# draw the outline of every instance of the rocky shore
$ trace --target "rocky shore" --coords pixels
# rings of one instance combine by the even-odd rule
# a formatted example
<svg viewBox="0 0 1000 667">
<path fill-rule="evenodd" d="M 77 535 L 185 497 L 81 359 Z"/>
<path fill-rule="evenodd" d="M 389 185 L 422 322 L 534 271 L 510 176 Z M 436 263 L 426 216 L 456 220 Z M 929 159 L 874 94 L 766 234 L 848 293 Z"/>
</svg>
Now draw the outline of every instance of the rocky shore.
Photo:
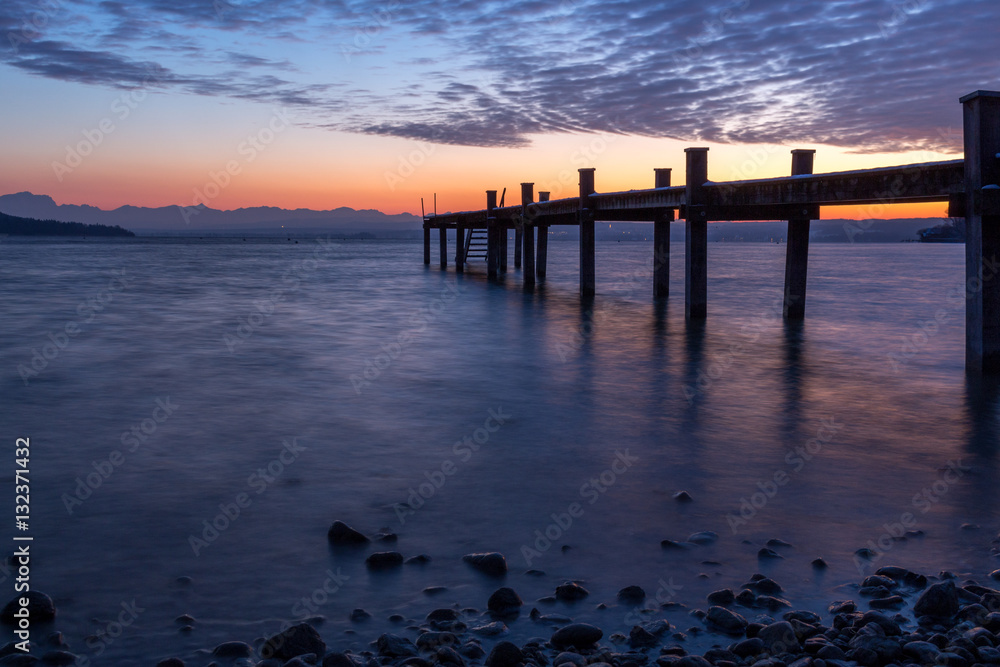
<svg viewBox="0 0 1000 667">
<path fill-rule="evenodd" d="M 388 618 L 400 631 L 372 637 L 368 649 L 354 653 L 330 652 L 316 627 L 324 620 L 318 617 L 287 625 L 281 632 L 251 644 L 233 640 L 201 651 L 204 657 L 196 661 L 170 657 L 154 667 L 236 667 L 628 667 L 914 667 L 918 666 L 969 667 L 1000 665 L 1000 569 L 990 574 L 984 582 L 961 580 L 949 571 L 930 576 L 893 566 L 884 566 L 859 582 L 854 599 L 832 600 L 825 615 L 792 607 L 780 583 L 761 574 L 752 574 L 739 590 L 723 589 L 709 593 L 704 604 L 690 609 L 676 602 L 654 602 L 640 586 L 629 586 L 618 592 L 618 602 L 641 610 L 629 632 L 606 633 L 601 627 L 558 614 L 543 614 L 509 586 L 500 586 L 479 608 L 441 607 L 421 619 L 408 619 L 398 614 Z M 0 648 L 0 665 L 91 665 L 89 660 L 72 654 L 55 632 L 45 648 L 32 643 L 29 655 L 12 643 Z M 506 557 L 498 553 L 466 554 L 463 562 L 489 576 L 501 577 L 507 573 Z M 420 562 L 427 557 L 405 558 L 396 551 L 379 551 L 366 556 L 369 570 L 382 570 Z M 364 546 L 373 540 L 337 521 L 327 534 L 332 545 L 340 547 Z M 578 582 L 565 582 L 540 602 L 558 600 L 583 605 L 590 593 Z M 36 621 L 53 621 L 57 612 L 49 596 L 32 592 L 30 609 Z M 510 624 L 518 620 L 535 624 L 539 635 L 519 645 L 505 639 Z M 661 617 L 680 608 L 689 614 L 682 628 Z M 0 611 L 0 621 L 15 626 L 16 600 Z M 686 648 L 694 636 L 709 638 L 712 647 L 702 651 Z M 356 608 L 351 620 L 362 620 L 371 614 Z M 391 543 L 394 537 L 382 535 L 374 539 Z"/>
</svg>

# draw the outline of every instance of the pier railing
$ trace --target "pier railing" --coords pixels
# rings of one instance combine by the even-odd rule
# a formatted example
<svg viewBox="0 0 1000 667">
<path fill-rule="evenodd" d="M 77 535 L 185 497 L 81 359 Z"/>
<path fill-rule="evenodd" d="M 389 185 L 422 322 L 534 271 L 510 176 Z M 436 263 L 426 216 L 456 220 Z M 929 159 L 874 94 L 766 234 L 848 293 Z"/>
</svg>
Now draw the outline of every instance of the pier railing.
<svg viewBox="0 0 1000 667">
<path fill-rule="evenodd" d="M 983 264 L 1000 258 L 1000 92 L 978 91 L 960 99 L 964 107 L 964 159 L 813 175 L 814 150 L 792 150 L 791 176 L 715 183 L 708 180 L 708 148 L 686 148 L 686 185 L 671 186 L 671 169 L 655 169 L 653 188 L 610 193 L 595 192 L 595 169 L 580 169 L 579 196 L 550 201 L 544 191 L 535 202 L 533 184 L 523 182 L 520 205 L 496 207 L 496 191 L 488 191 L 485 209 L 424 217 L 424 263 L 431 264 L 431 229 L 439 229 L 441 268 L 447 268 L 447 231 L 456 229 L 455 270 L 464 271 L 467 235 L 474 229 L 487 229 L 487 275 L 492 281 L 507 271 L 508 229 L 515 229 L 515 269 L 524 263 L 523 282 L 527 290 L 546 277 L 548 227 L 555 225 L 574 225 L 580 227 L 580 293 L 587 299 L 597 292 L 594 262 L 594 221 L 649 221 L 653 223 L 653 298 L 668 297 L 669 251 L 669 223 L 678 216 L 685 220 L 685 316 L 693 320 L 707 317 L 707 223 L 714 221 L 788 220 L 784 301 L 784 318 L 792 320 L 804 318 L 810 220 L 820 219 L 821 206 L 948 202 L 950 217 L 966 217 L 967 368 L 1000 372 L 1000 279 L 984 278 Z"/>
</svg>

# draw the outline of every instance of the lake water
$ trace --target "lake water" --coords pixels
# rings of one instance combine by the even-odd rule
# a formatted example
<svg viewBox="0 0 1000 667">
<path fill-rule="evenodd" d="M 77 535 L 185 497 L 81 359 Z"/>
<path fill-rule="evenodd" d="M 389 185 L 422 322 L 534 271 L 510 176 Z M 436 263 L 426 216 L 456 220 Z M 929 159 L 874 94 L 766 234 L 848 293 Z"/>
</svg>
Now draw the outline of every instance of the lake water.
<svg viewBox="0 0 1000 667">
<path fill-rule="evenodd" d="M 13 471 L 15 437 L 30 437 L 32 587 L 52 595 L 69 649 L 99 664 L 148 665 L 171 655 L 207 664 L 202 650 L 228 640 L 252 641 L 294 618 L 325 615 L 320 631 L 330 648 L 361 650 L 384 630 L 416 635 L 386 619 L 394 613 L 421 620 L 431 609 L 455 604 L 481 609 L 498 584 L 460 562 L 468 552 L 501 551 L 511 566 L 506 580 L 529 605 L 627 633 L 636 616 L 614 599 L 619 588 L 636 583 L 654 597 L 704 608 L 708 591 L 738 586 L 759 570 L 779 580 L 793 606 L 824 612 L 830 600 L 857 597 L 848 586 L 883 564 L 900 564 L 932 575 L 943 569 L 979 578 L 999 566 L 989 549 L 1000 527 L 996 384 L 967 382 L 964 372 L 963 246 L 957 245 L 813 245 L 806 321 L 787 328 L 779 317 L 785 246 L 713 243 L 709 250 L 708 322 L 689 327 L 683 315 L 683 245 L 673 245 L 670 301 L 661 308 L 651 303 L 650 243 L 601 243 L 597 249 L 598 296 L 592 305 L 580 305 L 575 243 L 551 243 L 547 282 L 528 294 L 513 269 L 502 284 L 487 284 L 481 263 L 462 276 L 422 264 L 419 242 L 228 240 L 19 241 L 8 238 L 0 245 L 2 435 Z M 331 550 L 325 532 L 337 518 L 367 533 L 396 532 L 399 542 L 349 553 Z M 430 563 L 369 574 L 363 556 L 381 548 L 431 556 Z M 576 605 L 536 602 L 566 580 L 580 580 L 592 595 Z M 718 542 L 684 551 L 662 549 L 659 542 L 706 530 L 718 532 Z M 759 563 L 756 552 L 770 537 L 788 541 L 783 560 Z M 551 631 L 523 615 L 509 626 L 517 641 Z M 12 474 L 0 486 L 14 536 Z M 856 563 L 854 550 L 873 544 L 880 552 L 871 566 Z M 682 609 L 663 613 L 682 630 L 699 623 Z M 888 535 L 904 524 L 924 535 L 894 542 Z M 194 631 L 182 633 L 175 617 L 193 615 Z M 4 602 L 14 596 L 12 575 L 0 582 Z M 374 618 L 353 624 L 348 616 L 364 607 Z M 820 555 L 830 563 L 825 573 L 809 566 Z M 430 585 L 449 589 L 432 597 L 421 591 Z M 681 489 L 693 496 L 688 504 L 672 498 Z"/>
</svg>

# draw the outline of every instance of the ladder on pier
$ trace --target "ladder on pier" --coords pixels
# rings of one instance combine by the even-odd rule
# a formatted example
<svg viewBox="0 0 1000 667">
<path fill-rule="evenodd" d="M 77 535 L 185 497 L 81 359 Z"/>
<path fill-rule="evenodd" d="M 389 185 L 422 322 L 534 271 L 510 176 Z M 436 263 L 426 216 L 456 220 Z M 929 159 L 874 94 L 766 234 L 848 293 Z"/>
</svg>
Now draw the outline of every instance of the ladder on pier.
<svg viewBox="0 0 1000 667">
<path fill-rule="evenodd" d="M 469 229 L 465 245 L 465 258 L 467 262 L 476 259 L 481 259 L 485 261 L 487 257 L 487 229 Z"/>
</svg>

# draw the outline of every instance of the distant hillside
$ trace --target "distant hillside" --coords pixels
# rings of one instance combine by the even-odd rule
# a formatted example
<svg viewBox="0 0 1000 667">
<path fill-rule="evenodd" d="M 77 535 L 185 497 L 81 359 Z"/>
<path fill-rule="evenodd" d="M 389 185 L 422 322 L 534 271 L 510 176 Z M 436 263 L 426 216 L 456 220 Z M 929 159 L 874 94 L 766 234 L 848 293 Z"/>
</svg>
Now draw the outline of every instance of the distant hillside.
<svg viewBox="0 0 1000 667">
<path fill-rule="evenodd" d="M 27 236 L 84 236 L 107 237 L 134 237 L 135 233 L 117 226 L 111 226 L 99 224 L 84 224 L 76 222 L 63 222 L 52 220 L 42 220 L 14 216 L 0 213 L 0 234 Z"/>
<path fill-rule="evenodd" d="M 421 230 L 422 222 L 419 216 L 404 214 L 389 215 L 376 210 L 357 210 L 346 207 L 325 211 L 263 207 L 244 208 L 228 211 L 213 209 L 203 205 L 186 207 L 170 206 L 156 208 L 124 206 L 111 210 L 105 210 L 89 205 L 58 205 L 50 196 L 21 192 L 0 196 L 0 211 L 9 215 L 56 220 L 120 226 L 141 233 L 196 234 L 201 232 L 263 235 L 276 235 L 295 232 L 342 233 L 373 232 L 381 236 L 399 235 L 410 236 Z"/>
</svg>

